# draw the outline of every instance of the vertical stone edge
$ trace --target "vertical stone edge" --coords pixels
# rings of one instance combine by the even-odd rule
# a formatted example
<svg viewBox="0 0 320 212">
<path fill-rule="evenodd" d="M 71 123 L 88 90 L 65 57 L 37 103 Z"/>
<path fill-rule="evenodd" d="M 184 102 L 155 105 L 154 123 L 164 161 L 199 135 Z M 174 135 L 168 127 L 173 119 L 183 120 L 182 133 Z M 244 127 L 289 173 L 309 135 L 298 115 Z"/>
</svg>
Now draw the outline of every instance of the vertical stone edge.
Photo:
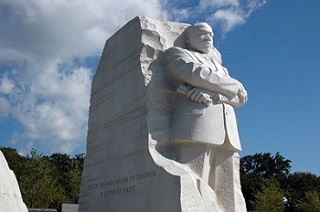
<svg viewBox="0 0 320 212">
<path fill-rule="evenodd" d="M 180 203 L 180 183 L 179 178 L 172 175 L 163 169 L 163 166 L 155 161 L 151 153 L 154 150 L 155 144 L 149 131 L 155 131 L 160 125 L 154 123 L 163 123 L 151 118 L 150 114 L 156 114 L 162 110 L 162 106 L 154 108 L 152 106 L 155 102 L 150 96 L 158 96 L 152 91 L 164 92 L 156 87 L 162 88 L 166 86 L 162 70 L 159 66 L 160 62 L 158 59 L 159 54 L 165 49 L 168 42 L 162 37 L 156 35 L 158 21 L 143 17 L 136 17 L 123 27 L 110 38 L 106 42 L 97 71 L 94 77 L 91 92 L 89 124 L 87 142 L 87 153 L 85 161 L 79 202 L 80 206 L 79 211 L 91 211 L 95 210 L 104 211 L 121 211 L 134 208 L 137 211 L 152 209 L 155 211 L 177 211 L 181 210 Z M 121 79 L 127 70 L 124 70 L 128 64 L 134 64 L 134 72 L 136 77 L 143 80 L 144 86 L 144 97 L 141 97 L 138 102 L 133 103 L 141 105 L 141 113 L 147 116 L 139 119 L 142 125 L 146 123 L 147 131 L 140 135 L 141 139 L 139 142 L 145 142 L 146 151 L 142 149 L 139 154 L 145 155 L 140 157 L 146 158 L 148 166 L 157 171 L 157 178 L 153 178 L 144 182 L 149 186 L 144 193 L 136 193 L 137 196 L 131 198 L 121 204 L 119 199 L 107 200 L 101 200 L 94 198 L 92 192 L 90 193 L 87 188 L 90 182 L 97 182 L 107 180 L 111 177 L 101 170 L 109 167 L 109 160 L 104 152 L 108 150 L 105 139 L 111 138 L 100 138 L 105 135 L 102 131 L 114 123 L 116 118 L 109 115 L 103 114 L 104 117 L 100 117 L 98 112 L 93 112 L 92 110 L 110 111 L 117 113 L 119 109 L 126 110 L 130 117 L 130 104 L 122 107 L 116 108 L 106 103 L 121 101 L 118 97 L 108 90 L 109 83 L 113 83 L 114 79 Z M 111 60 L 111 53 L 115 53 L 117 48 L 124 48 L 124 44 L 129 45 L 128 49 L 134 49 L 133 53 L 122 49 L 123 54 L 128 54 L 119 59 L 120 63 L 115 65 Z M 130 30 L 134 37 L 132 42 L 127 40 L 126 30 Z M 145 199 L 149 203 L 143 205 L 137 200 L 141 198 Z M 168 117 L 160 115 L 162 121 L 168 122 Z M 141 43 L 133 42 L 141 35 Z M 99 131 L 101 135 L 94 136 L 93 131 Z M 151 79 L 156 76 L 162 79 L 160 80 Z M 111 133 L 107 136 L 118 136 Z M 125 123 L 127 114 L 122 122 Z M 164 91 L 166 97 L 168 89 Z M 114 70 L 114 65 L 118 71 Z M 128 69 L 128 73 L 133 71 Z M 138 73 L 143 76 L 137 76 Z M 138 23 L 140 26 L 138 30 Z M 134 59 L 138 57 L 137 61 Z"/>
</svg>

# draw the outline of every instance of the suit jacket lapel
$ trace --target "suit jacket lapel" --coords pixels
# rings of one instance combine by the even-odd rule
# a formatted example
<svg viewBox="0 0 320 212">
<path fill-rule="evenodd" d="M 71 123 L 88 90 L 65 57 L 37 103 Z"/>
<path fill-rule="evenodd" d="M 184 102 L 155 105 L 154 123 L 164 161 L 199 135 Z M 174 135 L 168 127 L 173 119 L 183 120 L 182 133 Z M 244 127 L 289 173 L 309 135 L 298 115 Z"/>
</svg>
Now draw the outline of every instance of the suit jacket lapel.
<svg viewBox="0 0 320 212">
<path fill-rule="evenodd" d="M 207 56 L 198 52 L 188 50 L 184 49 L 187 54 L 192 58 L 202 64 L 206 65 L 212 69 L 210 70 L 213 70 L 218 71 L 216 72 L 225 76 L 227 76 L 229 75 L 226 69 L 222 67 L 223 66 L 211 59 Z"/>
<path fill-rule="evenodd" d="M 227 74 L 228 76 L 228 72 L 221 66 L 223 65 L 221 65 L 213 60 L 212 60 L 207 56 L 204 54 L 199 53 L 195 52 L 193 54 L 197 59 L 199 62 L 210 67 L 212 70 L 216 70 L 219 73 L 226 76 Z"/>
</svg>

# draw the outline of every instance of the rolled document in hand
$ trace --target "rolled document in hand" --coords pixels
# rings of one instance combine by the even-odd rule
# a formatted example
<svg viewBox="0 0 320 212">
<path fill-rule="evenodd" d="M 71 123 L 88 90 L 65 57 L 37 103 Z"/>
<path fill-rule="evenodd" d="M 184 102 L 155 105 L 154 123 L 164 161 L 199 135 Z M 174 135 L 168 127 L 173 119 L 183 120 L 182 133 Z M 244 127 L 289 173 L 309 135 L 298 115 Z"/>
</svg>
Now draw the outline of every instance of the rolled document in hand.
<svg viewBox="0 0 320 212">
<path fill-rule="evenodd" d="M 187 96 L 189 91 L 193 89 L 184 84 L 180 84 L 176 91 L 181 94 L 184 95 L 186 95 Z M 208 108 L 212 102 L 212 99 L 208 97 L 209 98 L 205 98 L 205 99 L 202 103 L 206 105 Z"/>
<path fill-rule="evenodd" d="M 213 104 L 225 103 L 230 105 L 234 107 L 238 107 L 242 105 L 241 101 L 240 100 L 237 96 L 231 99 L 223 95 L 213 92 L 204 90 L 203 92 L 209 95 L 212 98 L 206 98 L 202 103 L 208 106 L 212 103 Z M 180 84 L 176 91 L 181 94 L 187 96 L 189 91 L 193 89 L 192 87 L 185 84 Z"/>
</svg>

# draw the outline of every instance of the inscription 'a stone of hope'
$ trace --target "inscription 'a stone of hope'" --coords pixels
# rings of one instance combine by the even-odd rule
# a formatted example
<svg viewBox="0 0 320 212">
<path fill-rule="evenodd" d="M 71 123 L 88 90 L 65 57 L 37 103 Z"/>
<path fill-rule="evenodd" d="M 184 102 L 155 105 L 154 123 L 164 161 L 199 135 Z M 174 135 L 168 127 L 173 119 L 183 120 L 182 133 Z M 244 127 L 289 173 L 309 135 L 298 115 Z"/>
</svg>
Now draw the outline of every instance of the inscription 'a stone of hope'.
<svg viewBox="0 0 320 212">
<path fill-rule="evenodd" d="M 89 185 L 87 189 L 90 190 L 101 189 L 100 196 L 103 197 L 115 196 L 121 194 L 132 192 L 136 191 L 136 184 L 135 186 L 136 181 L 139 181 L 154 177 L 158 176 L 157 175 L 155 170 L 151 170 L 151 171 L 144 172 L 131 175 L 110 180 L 107 180 L 103 182 L 92 184 Z M 105 188 L 109 188 L 106 190 L 101 190 Z M 122 184 L 126 184 L 127 185 L 122 185 Z"/>
</svg>

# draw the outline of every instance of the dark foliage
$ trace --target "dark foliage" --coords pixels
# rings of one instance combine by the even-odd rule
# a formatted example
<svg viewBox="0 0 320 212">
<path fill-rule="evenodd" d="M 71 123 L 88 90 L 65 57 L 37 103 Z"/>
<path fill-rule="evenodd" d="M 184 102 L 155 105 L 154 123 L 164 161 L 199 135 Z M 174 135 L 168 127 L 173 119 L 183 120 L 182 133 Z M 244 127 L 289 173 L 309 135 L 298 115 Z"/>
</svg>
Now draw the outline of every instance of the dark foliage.
<svg viewBox="0 0 320 212">
<path fill-rule="evenodd" d="M 34 148 L 27 156 L 21 156 L 15 149 L 9 148 L 0 148 L 5 156 L 9 166 L 14 172 L 17 178 L 24 201 L 29 208 L 52 208 L 59 209 L 62 203 L 78 203 L 81 180 L 81 176 L 83 168 L 84 154 L 77 155 L 72 158 L 68 154 L 55 153 L 50 156 L 39 155 Z"/>
<path fill-rule="evenodd" d="M 246 201 L 248 211 L 257 209 L 257 196 L 261 199 L 261 195 L 265 190 L 264 182 L 267 180 L 275 181 L 280 184 L 279 193 L 284 192 L 283 200 L 285 204 L 284 211 L 292 212 L 299 211 L 303 211 L 302 207 L 305 207 L 306 203 L 313 204 L 315 208 L 317 206 L 320 192 L 320 177 L 310 173 L 297 172 L 292 174 L 290 172 L 290 160 L 286 159 L 277 152 L 274 157 L 269 153 L 261 153 L 253 155 L 244 156 L 241 160 L 241 168 L 240 166 L 242 190 Z M 280 194 L 275 191 L 271 191 L 275 194 Z"/>
</svg>

